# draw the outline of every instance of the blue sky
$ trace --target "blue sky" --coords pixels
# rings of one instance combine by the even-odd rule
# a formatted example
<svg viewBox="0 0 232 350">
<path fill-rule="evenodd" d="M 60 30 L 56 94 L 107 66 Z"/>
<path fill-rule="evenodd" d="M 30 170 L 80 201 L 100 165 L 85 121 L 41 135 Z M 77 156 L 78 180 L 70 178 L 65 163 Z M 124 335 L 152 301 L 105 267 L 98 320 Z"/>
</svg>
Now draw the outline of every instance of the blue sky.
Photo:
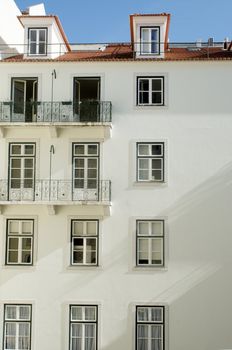
<svg viewBox="0 0 232 350">
<path fill-rule="evenodd" d="M 77 42 L 81 43 L 86 42 L 122 42 L 130 40 L 129 29 L 129 14 L 136 13 L 155 13 L 166 12 L 171 13 L 171 23 L 169 37 L 171 42 L 195 41 L 199 39 L 206 41 L 209 37 L 213 37 L 215 41 L 221 41 L 226 37 L 232 38 L 232 25 L 231 20 L 232 0 L 46 0 L 42 1 L 38 0 L 15 0 L 18 6 L 21 10 L 26 9 L 28 6 L 44 2 L 47 14 L 54 14 L 59 16 L 69 41 L 73 43 Z"/>
</svg>

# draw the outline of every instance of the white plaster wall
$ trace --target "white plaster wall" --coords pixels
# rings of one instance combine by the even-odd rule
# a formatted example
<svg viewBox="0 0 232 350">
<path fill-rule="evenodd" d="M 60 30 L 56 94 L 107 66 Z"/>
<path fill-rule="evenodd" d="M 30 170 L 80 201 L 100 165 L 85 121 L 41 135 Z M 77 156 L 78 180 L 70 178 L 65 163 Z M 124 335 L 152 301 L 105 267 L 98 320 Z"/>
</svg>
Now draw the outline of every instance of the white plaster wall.
<svg viewBox="0 0 232 350">
<path fill-rule="evenodd" d="M 232 334 L 230 330 L 232 305 L 231 301 L 232 287 L 231 273 L 232 261 L 231 251 L 232 239 L 231 207 L 232 203 L 232 155 L 230 86 L 231 82 L 231 62 L 174 62 L 68 63 L 60 63 L 0 64 L 1 86 L 1 101 L 10 97 L 10 76 L 39 76 L 40 100 L 51 100 L 51 73 L 54 68 L 57 72 L 57 78 L 54 82 L 54 100 L 70 100 L 72 96 L 72 86 L 73 76 L 84 75 L 101 76 L 103 80 L 102 98 L 113 102 L 113 123 L 112 138 L 102 143 L 102 179 L 112 179 L 112 215 L 100 221 L 100 266 L 95 268 L 69 267 L 70 218 L 100 217 L 96 208 L 70 206 L 58 208 L 57 215 L 48 216 L 46 206 L 5 206 L 0 219 L 0 290 L 1 312 L 5 302 L 33 302 L 33 350 L 68 349 L 68 305 L 72 303 L 91 303 L 99 305 L 99 350 L 134 349 L 135 316 L 134 311 L 135 304 L 166 304 L 168 313 L 167 328 L 168 350 L 207 350 L 230 349 L 232 342 Z M 25 130 L 13 128 L 7 131 L 6 138 L 0 140 L 0 178 L 7 178 L 7 146 L 10 141 L 37 141 L 39 151 L 38 168 L 40 178 L 47 177 L 50 144 L 54 144 L 55 150 L 53 161 L 54 177 L 70 177 L 71 151 L 71 142 L 84 140 L 95 141 L 94 135 L 78 128 L 64 129 L 58 139 L 51 139 L 47 129 L 26 127 Z M 148 217 L 163 217 L 167 220 L 166 247 L 167 265 L 165 269 L 144 269 L 135 267 L 135 220 Z M 32 217 L 36 219 L 35 248 L 35 263 L 33 267 L 4 267 L 5 237 L 5 220 L 12 217 Z M 164 185 L 145 185 L 135 183 L 136 162 L 135 143 L 146 140 L 151 141 L 162 140 L 166 141 L 167 181 Z M 165 74 L 167 90 L 167 106 L 162 108 L 135 107 L 135 76 L 150 74 Z"/>
<path fill-rule="evenodd" d="M 1 32 L 0 40 L 0 44 L 5 44 L 10 47 L 16 49 L 19 53 L 23 52 L 23 39 L 24 31 L 22 26 L 17 17 L 21 15 L 21 13 L 19 9 L 13 0 L 0 0 L 0 34 Z M 4 46 L 4 52 L 6 49 Z M 0 49 L 1 52 L 1 46 Z"/>
</svg>

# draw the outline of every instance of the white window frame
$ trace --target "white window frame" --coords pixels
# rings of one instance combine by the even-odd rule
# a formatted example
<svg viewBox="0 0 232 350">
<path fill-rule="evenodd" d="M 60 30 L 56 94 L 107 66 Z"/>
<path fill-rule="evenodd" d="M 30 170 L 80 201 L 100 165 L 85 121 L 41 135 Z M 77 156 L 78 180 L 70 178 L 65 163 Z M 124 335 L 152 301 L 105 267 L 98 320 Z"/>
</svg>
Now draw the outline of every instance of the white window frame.
<svg viewBox="0 0 232 350">
<path fill-rule="evenodd" d="M 140 55 L 160 55 L 160 27 L 158 26 L 141 26 L 140 29 Z M 152 39 L 152 31 L 156 31 L 158 34 L 158 39 L 157 41 L 153 40 Z M 145 41 L 144 39 L 144 35 L 143 33 L 145 30 L 148 31 L 148 37 L 149 35 L 148 41 Z M 145 45 L 149 45 L 149 50 L 144 52 L 143 50 L 143 46 Z M 152 48 L 152 44 L 154 43 L 156 44 L 158 49 L 153 51 Z"/>
<path fill-rule="evenodd" d="M 15 348 L 10 349 L 12 350 L 18 350 L 19 348 L 19 332 L 20 324 L 27 324 L 29 328 L 29 346 L 30 347 L 25 350 L 30 350 L 31 348 L 31 332 L 32 326 L 31 328 L 32 320 L 32 305 L 30 304 L 5 304 L 4 307 L 4 321 L 3 350 L 6 350 L 10 348 L 6 346 L 6 340 L 7 336 L 6 333 L 7 325 L 10 324 L 15 324 L 15 344 L 16 344 Z M 29 309 L 29 317 L 25 319 L 26 318 L 20 318 L 20 308 L 24 308 L 26 307 L 30 308 Z M 8 318 L 7 315 L 7 308 L 15 308 L 16 317 L 14 318 Z"/>
<path fill-rule="evenodd" d="M 69 346 L 70 350 L 75 350 L 77 349 L 72 347 L 72 338 L 73 340 L 72 331 L 72 326 L 76 324 L 82 325 L 81 326 L 82 331 L 81 342 L 81 348 L 77 350 L 89 350 L 85 347 L 85 326 L 89 324 L 90 325 L 94 325 L 95 327 L 95 345 L 94 350 L 97 350 L 98 346 L 98 306 L 96 305 L 86 305 L 72 304 L 71 306 L 70 304 L 69 317 L 69 326 L 70 342 Z M 95 318 L 91 320 L 87 320 L 85 317 L 85 312 L 86 308 L 94 308 L 95 310 Z M 82 311 L 82 317 L 79 319 L 73 319 L 72 316 L 72 309 L 74 308 L 80 308 Z"/>
<path fill-rule="evenodd" d="M 164 106 L 165 104 L 165 77 L 160 75 L 158 76 L 137 76 L 137 106 Z M 140 93 L 145 90 L 140 90 L 140 80 L 147 80 L 148 82 L 148 103 L 141 103 L 140 100 Z M 158 103 L 152 103 L 152 93 L 157 93 L 161 94 L 161 101 Z M 159 90 L 152 90 L 152 84 L 153 80 L 159 80 L 161 83 L 161 89 Z"/>
<path fill-rule="evenodd" d="M 147 349 L 150 350 L 165 350 L 165 306 L 157 305 L 137 305 L 136 308 L 136 350 L 139 350 L 138 341 L 139 343 L 139 334 L 138 330 L 139 326 L 142 326 L 147 327 L 148 333 L 147 341 L 148 345 Z M 161 341 L 161 347 L 152 347 L 152 337 L 151 330 L 153 326 L 159 327 L 161 330 L 161 338 L 159 338 Z M 147 320 L 140 320 L 138 316 L 139 314 L 139 310 L 142 309 L 147 310 L 148 318 Z M 157 320 L 152 320 L 152 309 L 160 310 L 161 318 Z"/>
<path fill-rule="evenodd" d="M 32 28 L 28 28 L 28 56 L 47 56 L 47 47 L 48 29 L 47 27 L 43 28 L 36 28 L 30 27 Z M 33 42 L 36 46 L 36 51 L 35 53 L 31 53 L 31 32 L 34 31 L 36 32 L 36 41 L 33 41 Z M 45 41 L 42 41 L 42 42 L 39 40 L 39 36 L 41 31 L 45 32 Z M 43 53 L 39 53 L 39 46 L 41 43 L 45 45 L 45 52 Z"/>
<path fill-rule="evenodd" d="M 6 245 L 6 265 L 33 265 L 33 261 L 34 239 L 34 220 L 32 219 L 7 219 L 7 224 Z M 10 242 L 9 244 L 11 238 L 17 239 L 18 241 L 18 246 L 17 250 L 18 254 L 18 261 L 16 262 L 11 262 L 9 258 L 10 253 L 11 251 L 10 246 Z M 22 251 L 23 253 L 22 243 L 23 239 L 30 239 L 31 241 L 31 245 L 30 250 L 27 251 L 30 252 L 30 261 L 28 262 L 23 262 L 22 259 Z M 10 232 L 10 227 L 12 222 L 18 222 L 18 228 L 19 228 L 18 232 Z M 23 233 L 22 229 L 24 223 L 30 223 L 31 229 L 30 233 Z"/>
<path fill-rule="evenodd" d="M 164 220 L 158 219 L 147 220 L 142 219 L 138 219 L 137 221 L 136 219 L 136 265 L 140 267 L 164 267 L 165 265 L 165 230 L 165 224 Z M 139 243 L 140 239 L 147 240 L 148 245 L 147 256 L 148 263 L 140 263 L 139 260 L 139 254 L 140 252 L 139 247 Z M 155 240 L 161 240 L 160 251 L 156 251 L 161 254 L 161 262 L 159 263 L 153 263 L 152 260 L 152 241 Z M 159 234 L 152 234 L 152 224 L 155 223 L 160 223 L 161 225 L 161 233 Z M 139 226 L 140 223 L 144 223 L 148 225 L 148 234 L 144 234 L 140 233 Z"/>
<path fill-rule="evenodd" d="M 9 179 L 8 181 L 9 191 L 12 189 L 33 189 L 34 191 L 35 186 L 35 182 L 36 160 L 36 143 L 34 142 L 23 143 L 17 142 L 18 143 L 13 142 L 9 144 L 9 155 L 8 159 L 9 169 Z M 20 178 L 13 178 L 12 180 L 12 169 L 14 169 L 12 166 L 12 160 L 14 160 L 15 159 L 20 159 L 23 165 L 21 168 Z M 24 163 L 26 159 L 32 159 L 33 165 L 32 172 L 33 170 L 33 177 L 31 178 L 25 178 L 24 175 L 25 166 Z M 13 147 L 16 146 L 20 146 L 21 150 L 19 154 L 15 153 L 13 153 Z M 27 146 L 32 146 L 33 148 L 33 152 L 29 154 L 25 152 Z M 12 182 L 13 184 L 15 180 L 16 184 L 19 180 L 20 187 L 12 187 Z M 27 184 L 27 180 L 31 180 L 32 186 L 31 186 Z"/>
<path fill-rule="evenodd" d="M 91 220 L 85 219 L 81 220 L 73 219 L 71 221 L 71 265 L 74 266 L 98 266 L 99 245 L 99 220 Z M 83 262 L 81 263 L 75 263 L 74 260 L 74 251 L 75 253 L 74 244 L 74 239 L 82 239 L 83 241 L 83 252 Z M 96 254 L 95 261 L 96 262 L 92 263 L 87 262 L 87 256 L 88 252 L 87 245 L 87 240 L 90 239 L 95 239 L 96 243 Z M 74 226 L 76 222 L 80 222 L 83 223 L 83 234 L 81 235 L 75 235 L 74 232 Z M 87 231 L 88 223 L 95 223 L 96 231 L 94 235 L 89 235 Z"/>
<path fill-rule="evenodd" d="M 137 142 L 136 145 L 136 153 L 137 167 L 136 171 L 137 173 L 137 182 L 145 182 L 164 183 L 165 181 L 164 175 L 165 173 L 165 146 L 164 142 Z M 139 166 L 140 160 L 144 159 L 148 161 L 148 166 L 147 171 L 148 169 L 148 179 L 146 179 L 140 178 L 140 172 L 141 168 Z M 153 159 L 157 159 L 161 160 L 161 169 L 152 169 L 152 160 L 155 160 Z M 152 152 L 152 146 L 154 145 L 160 145 L 161 147 L 161 154 L 159 155 L 153 155 Z M 148 155 L 140 154 L 140 145 L 147 146 L 149 147 L 149 153 Z M 161 179 L 154 179 L 152 175 L 152 170 L 155 170 L 160 171 L 161 175 Z"/>
</svg>

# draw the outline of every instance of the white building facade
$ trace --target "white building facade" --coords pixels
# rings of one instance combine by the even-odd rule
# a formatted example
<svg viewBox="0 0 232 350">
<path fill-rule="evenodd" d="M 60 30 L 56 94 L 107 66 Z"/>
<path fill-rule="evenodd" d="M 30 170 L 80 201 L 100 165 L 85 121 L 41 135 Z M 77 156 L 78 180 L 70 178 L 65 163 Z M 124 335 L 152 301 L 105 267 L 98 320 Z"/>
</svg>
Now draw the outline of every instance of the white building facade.
<svg viewBox="0 0 232 350">
<path fill-rule="evenodd" d="M 4 42 L 0 63 L 0 209 L 0 349 L 52 350 L 205 350 L 232 349 L 231 315 L 232 305 L 231 263 L 232 227 L 230 216 L 232 200 L 231 175 L 232 144 L 231 131 L 232 124 L 230 96 L 232 56 L 229 43 L 178 47 L 168 43 L 170 14 L 130 16 L 131 43 L 72 47 L 68 42 L 58 18 L 46 15 L 43 6 L 39 5 L 22 14 L 16 10 L 11 26 L 17 29 L 20 23 L 22 42 L 6 42 L 10 21 L 1 30 L 0 36 Z M 14 5 L 4 0 L 7 14 Z"/>
</svg>

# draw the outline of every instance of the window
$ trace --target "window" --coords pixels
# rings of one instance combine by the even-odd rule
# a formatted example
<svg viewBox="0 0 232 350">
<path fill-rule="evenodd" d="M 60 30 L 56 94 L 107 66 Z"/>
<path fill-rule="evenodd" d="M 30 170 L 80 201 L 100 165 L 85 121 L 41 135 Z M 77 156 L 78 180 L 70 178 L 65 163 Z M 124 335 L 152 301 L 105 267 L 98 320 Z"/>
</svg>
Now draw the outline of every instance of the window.
<svg viewBox="0 0 232 350">
<path fill-rule="evenodd" d="M 71 265 L 98 265 L 98 221 L 90 220 L 72 220 L 71 225 Z"/>
<path fill-rule="evenodd" d="M 142 55 L 149 55 L 160 54 L 160 27 L 141 27 L 140 30 L 140 36 L 141 40 L 140 53 Z"/>
<path fill-rule="evenodd" d="M 164 266 L 164 220 L 138 220 L 137 223 L 136 233 L 137 259 L 137 266 Z"/>
<path fill-rule="evenodd" d="M 27 144 L 11 143 L 9 146 L 9 182 L 9 200 L 33 200 L 34 196 L 35 158 L 35 144 Z"/>
<path fill-rule="evenodd" d="M 99 144 L 91 143 L 74 143 L 73 146 L 73 200 L 98 200 L 99 174 Z"/>
<path fill-rule="evenodd" d="M 7 234 L 6 245 L 7 243 L 6 250 L 6 265 L 32 265 L 33 261 L 33 230 L 34 224 L 33 220 L 13 220 L 9 219 L 11 220 L 7 220 Z"/>
<path fill-rule="evenodd" d="M 11 97 L 13 102 L 12 115 L 12 121 L 19 122 L 31 122 L 36 121 L 36 107 L 38 84 L 38 78 L 12 78 L 12 88 Z"/>
<path fill-rule="evenodd" d="M 137 306 L 136 309 L 136 350 L 165 350 L 164 333 L 164 306 Z"/>
<path fill-rule="evenodd" d="M 142 106 L 149 106 L 147 105 L 156 106 L 163 106 L 164 104 L 164 77 L 162 76 L 155 76 L 153 77 L 137 77 L 137 105 Z"/>
<path fill-rule="evenodd" d="M 97 348 L 97 306 L 91 305 L 71 305 L 70 308 L 70 350 L 96 350 Z"/>
<path fill-rule="evenodd" d="M 8 304 L 4 306 L 4 350 L 9 350 L 7 349 L 14 350 L 30 350 L 31 348 L 31 305 L 18 305 Z"/>
<path fill-rule="evenodd" d="M 137 143 L 137 181 L 142 182 L 164 182 L 164 143 L 156 142 L 154 143 Z"/>
<path fill-rule="evenodd" d="M 31 55 L 46 55 L 47 53 L 47 28 L 29 28 L 28 33 L 28 39 L 29 43 L 28 48 L 28 54 Z"/>
</svg>

